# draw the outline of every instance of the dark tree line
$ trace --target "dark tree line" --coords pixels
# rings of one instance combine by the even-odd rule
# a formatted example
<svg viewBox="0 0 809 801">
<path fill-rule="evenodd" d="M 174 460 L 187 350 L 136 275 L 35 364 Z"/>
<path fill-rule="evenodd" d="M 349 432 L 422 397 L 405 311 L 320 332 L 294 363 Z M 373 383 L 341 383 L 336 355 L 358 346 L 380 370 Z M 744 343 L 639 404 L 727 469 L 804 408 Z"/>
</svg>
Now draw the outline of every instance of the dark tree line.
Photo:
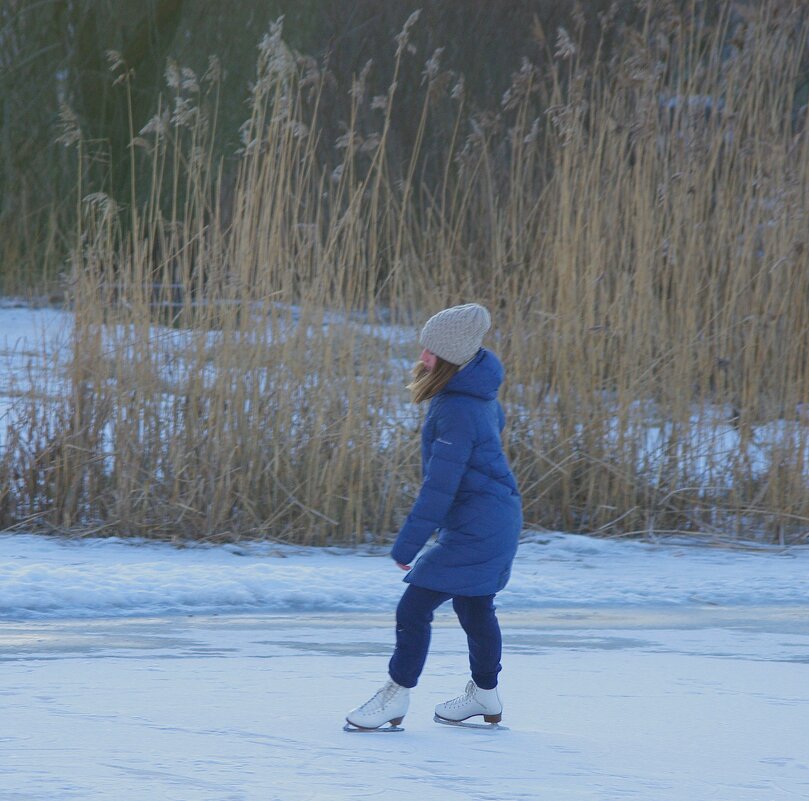
<svg viewBox="0 0 809 801">
<path fill-rule="evenodd" d="M 129 198 L 129 141 L 155 113 L 166 86 L 164 75 L 169 60 L 203 74 L 211 54 L 218 56 L 223 67 L 216 148 L 225 158 L 237 148 L 239 125 L 247 113 L 248 86 L 255 73 L 257 43 L 273 21 L 284 17 L 284 39 L 296 51 L 311 56 L 329 76 L 333 89 L 321 98 L 318 120 L 324 149 L 334 146 L 351 112 L 351 80 L 364 75 L 369 97 L 387 91 L 396 57 L 396 37 L 409 17 L 420 8 L 398 79 L 389 152 L 404 161 L 417 135 L 426 61 L 437 58 L 447 81 L 463 76 L 468 110 L 500 109 L 503 95 L 525 58 L 541 72 L 553 59 L 559 29 L 564 27 L 577 42 L 581 61 L 596 54 L 604 61 L 614 43 L 620 44 L 627 30 L 642 28 L 647 15 L 673 10 L 711 17 L 721 5 L 684 0 L 648 4 L 634 0 L 563 2 L 554 0 L 392 0 L 152 0 L 4 0 L 0 5 L 0 243 L 0 275 L 8 283 L 30 283 L 23 270 L 58 270 L 75 207 L 76 160 L 55 142 L 66 112 L 79 127 L 93 168 L 86 181 L 118 198 Z M 421 148 L 423 178 L 441 172 L 440 155 L 457 114 L 449 100 L 434 111 Z M 128 92 L 114 84 L 122 69 L 128 71 Z M 612 20 L 605 38 L 604 18 Z"/>
</svg>

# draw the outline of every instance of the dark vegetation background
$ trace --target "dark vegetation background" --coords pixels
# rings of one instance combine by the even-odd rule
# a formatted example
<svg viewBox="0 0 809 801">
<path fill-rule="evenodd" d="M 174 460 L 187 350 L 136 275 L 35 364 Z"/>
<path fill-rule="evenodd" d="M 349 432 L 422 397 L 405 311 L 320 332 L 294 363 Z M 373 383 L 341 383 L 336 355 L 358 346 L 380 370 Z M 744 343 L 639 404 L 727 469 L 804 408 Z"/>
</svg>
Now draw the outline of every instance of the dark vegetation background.
<svg viewBox="0 0 809 801">
<path fill-rule="evenodd" d="M 312 68 L 325 73 L 333 91 L 322 92 L 319 112 L 321 156 L 328 161 L 335 142 L 350 122 L 352 79 L 364 78 L 369 96 L 386 92 L 396 57 L 395 38 L 412 12 L 420 8 L 422 15 L 410 34 L 409 55 L 402 63 L 387 150 L 393 168 L 413 150 L 422 105 L 425 61 L 441 47 L 442 81 L 462 76 L 469 115 L 488 111 L 496 124 L 503 95 L 525 57 L 541 72 L 552 62 L 558 29 L 563 26 L 580 44 L 579 64 L 596 56 L 607 62 L 611 51 L 655 17 L 674 13 L 708 28 L 724 4 L 683 0 L 675 2 L 516 0 L 266 0 L 141 0 L 4 0 L 0 5 L 0 291 L 56 290 L 74 227 L 76 160 L 57 144 L 61 106 L 74 113 L 90 156 L 84 183 L 124 204 L 130 194 L 129 142 L 158 110 L 161 96 L 166 96 L 165 68 L 172 61 L 203 76 L 215 55 L 222 67 L 215 144 L 226 174 L 238 145 L 239 124 L 248 116 L 249 85 L 256 73 L 256 45 L 272 23 L 283 15 L 284 39 L 295 51 L 313 58 Z M 438 180 L 444 168 L 439 156 L 451 136 L 457 113 L 447 99 L 434 105 L 419 153 L 421 177 L 428 185 Z M 130 70 L 130 94 L 114 85 L 115 77 L 113 50 Z M 135 182 L 148 188 L 148 179 Z"/>
</svg>

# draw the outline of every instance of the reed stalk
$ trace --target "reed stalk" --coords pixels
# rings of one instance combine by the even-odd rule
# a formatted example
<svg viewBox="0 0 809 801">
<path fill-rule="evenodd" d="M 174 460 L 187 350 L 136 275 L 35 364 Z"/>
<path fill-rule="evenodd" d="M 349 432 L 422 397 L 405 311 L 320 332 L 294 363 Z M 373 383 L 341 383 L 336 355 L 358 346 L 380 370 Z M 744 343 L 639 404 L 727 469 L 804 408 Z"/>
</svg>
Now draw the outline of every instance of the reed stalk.
<svg viewBox="0 0 809 801">
<path fill-rule="evenodd" d="M 215 162 L 210 145 L 217 86 L 178 82 L 148 130 L 134 133 L 133 180 L 148 175 L 147 200 L 123 221 L 112 199 L 84 193 L 81 234 L 72 258 L 73 357 L 64 369 L 64 394 L 31 390 L 9 428 L 3 466 L 5 523 L 35 517 L 56 528 L 88 527 L 144 536 L 217 539 L 259 536 L 307 544 L 383 542 L 398 528 L 420 482 L 417 430 L 422 411 L 409 404 L 405 386 L 420 322 L 444 305 L 476 300 L 492 308 L 495 328 L 487 341 L 508 366 L 503 398 L 511 421 L 504 437 L 522 490 L 527 525 L 617 535 L 657 532 L 764 537 L 804 542 L 809 528 L 807 445 L 809 286 L 806 233 L 809 168 L 805 100 L 796 100 L 806 59 L 807 21 L 798 4 L 770 3 L 708 26 L 673 15 L 651 16 L 618 56 L 582 63 L 575 38 L 560 30 L 553 70 L 541 75 L 526 62 L 497 110 L 477 111 L 465 105 L 456 81 L 434 61 L 428 66 L 417 143 L 401 165 L 388 148 L 400 59 L 407 57 L 405 28 L 385 102 L 366 97 L 358 78 L 352 115 L 329 160 L 319 139 L 319 99 L 329 90 L 323 78 L 313 89 L 277 25 L 262 43 L 242 149 L 232 162 Z M 430 123 L 434 103 L 458 105 L 436 183 L 423 174 L 422 132 Z"/>
</svg>

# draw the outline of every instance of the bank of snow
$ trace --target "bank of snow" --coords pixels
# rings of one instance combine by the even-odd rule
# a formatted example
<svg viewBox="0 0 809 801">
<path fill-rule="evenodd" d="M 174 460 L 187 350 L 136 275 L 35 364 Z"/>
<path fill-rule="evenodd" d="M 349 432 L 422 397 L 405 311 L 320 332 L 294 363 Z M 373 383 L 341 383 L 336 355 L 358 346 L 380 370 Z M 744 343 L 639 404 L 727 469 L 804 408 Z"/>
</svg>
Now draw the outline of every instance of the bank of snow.
<svg viewBox="0 0 809 801">
<path fill-rule="evenodd" d="M 265 543 L 183 547 L 140 540 L 106 539 L 71 539 L 23 534 L 1 534 L 0 539 L 0 619 L 14 619 L 250 612 L 360 612 L 393 610 L 403 588 L 402 575 L 384 551 L 304 548 Z M 501 610 L 523 610 L 558 607 L 645 605 L 736 605 L 805 604 L 809 598 L 809 548 L 739 550 L 679 544 L 610 540 L 555 533 L 528 535 L 521 546 L 509 586 L 497 597 Z"/>
</svg>

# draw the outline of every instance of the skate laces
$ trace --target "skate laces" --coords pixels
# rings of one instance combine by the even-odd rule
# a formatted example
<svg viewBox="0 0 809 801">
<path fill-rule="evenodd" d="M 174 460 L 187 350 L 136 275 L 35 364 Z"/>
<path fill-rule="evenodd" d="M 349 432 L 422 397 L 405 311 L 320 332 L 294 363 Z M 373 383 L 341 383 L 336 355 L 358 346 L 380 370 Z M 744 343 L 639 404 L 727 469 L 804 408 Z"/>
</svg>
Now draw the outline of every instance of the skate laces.
<svg viewBox="0 0 809 801">
<path fill-rule="evenodd" d="M 398 686 L 391 679 L 373 695 L 373 697 L 359 707 L 359 711 L 367 711 L 373 709 L 383 709 L 388 702 L 395 696 L 398 690 Z"/>
<path fill-rule="evenodd" d="M 463 706 L 475 697 L 476 686 L 473 680 L 470 680 L 467 684 L 463 695 L 457 697 L 445 703 L 446 708 L 453 708 Z"/>
</svg>

